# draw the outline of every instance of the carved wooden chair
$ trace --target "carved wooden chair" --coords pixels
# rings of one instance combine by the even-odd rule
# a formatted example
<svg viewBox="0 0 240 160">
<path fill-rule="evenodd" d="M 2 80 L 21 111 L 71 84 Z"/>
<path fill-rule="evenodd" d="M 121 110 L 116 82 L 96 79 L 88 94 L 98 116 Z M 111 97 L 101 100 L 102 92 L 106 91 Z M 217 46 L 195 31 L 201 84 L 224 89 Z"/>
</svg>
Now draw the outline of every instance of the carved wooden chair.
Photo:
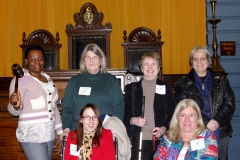
<svg viewBox="0 0 240 160">
<path fill-rule="evenodd" d="M 124 68 L 128 68 L 128 73 L 130 73 L 138 77 L 142 75 L 142 73 L 140 69 L 138 64 L 141 57 L 145 52 L 153 51 L 159 53 L 162 62 L 162 48 L 163 42 L 161 42 L 161 32 L 162 31 L 158 30 L 158 35 L 154 35 L 156 34 L 151 30 L 147 28 L 143 27 L 140 27 L 135 29 L 130 33 L 128 37 L 127 38 L 127 33 L 124 29 L 123 35 L 124 34 L 123 38 L 124 42 L 121 44 L 124 50 Z M 162 66 L 159 67 L 161 67 L 160 69 L 159 78 L 162 79 Z"/>
<path fill-rule="evenodd" d="M 26 67 L 24 59 L 24 53 L 26 49 L 29 45 L 39 45 L 44 49 L 45 53 L 45 70 L 55 70 L 60 69 L 60 49 L 62 45 L 58 43 L 60 38 L 59 39 L 59 35 L 58 31 L 56 34 L 56 38 L 54 38 L 54 37 L 49 31 L 41 29 L 38 29 L 29 34 L 29 35 L 26 39 L 26 34 L 24 31 L 22 35 L 22 40 L 23 44 L 20 45 L 20 46 L 22 50 L 22 66 L 25 67 Z"/>
<path fill-rule="evenodd" d="M 110 68 L 110 36 L 112 29 L 112 25 L 108 21 L 103 27 L 102 23 L 104 16 L 103 12 L 98 12 L 96 6 L 91 3 L 85 3 L 81 8 L 79 13 L 75 13 L 74 15 L 75 27 L 71 24 L 67 24 L 65 32 L 67 33 L 68 39 L 68 69 L 79 69 L 79 63 L 83 50 L 87 44 L 92 43 L 98 44 L 99 46 L 103 51 L 106 55 L 107 61 L 107 68 Z"/>
</svg>

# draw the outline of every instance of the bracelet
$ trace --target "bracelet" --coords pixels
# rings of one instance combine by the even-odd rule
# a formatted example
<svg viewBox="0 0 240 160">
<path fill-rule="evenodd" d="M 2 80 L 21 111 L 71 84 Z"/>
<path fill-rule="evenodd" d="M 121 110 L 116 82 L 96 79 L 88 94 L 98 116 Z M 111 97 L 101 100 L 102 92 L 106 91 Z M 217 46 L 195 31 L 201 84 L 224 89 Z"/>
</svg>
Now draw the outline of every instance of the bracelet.
<svg viewBox="0 0 240 160">
<path fill-rule="evenodd" d="M 22 110 L 24 105 L 23 105 L 22 101 L 19 108 L 19 110 Z"/>
</svg>

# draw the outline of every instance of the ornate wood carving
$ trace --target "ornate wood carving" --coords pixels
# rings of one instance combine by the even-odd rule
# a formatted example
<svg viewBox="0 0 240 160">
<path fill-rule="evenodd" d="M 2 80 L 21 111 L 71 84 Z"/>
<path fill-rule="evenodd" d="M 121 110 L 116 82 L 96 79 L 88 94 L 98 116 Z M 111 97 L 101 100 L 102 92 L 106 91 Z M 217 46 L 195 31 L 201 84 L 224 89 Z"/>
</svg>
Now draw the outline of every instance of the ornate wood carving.
<svg viewBox="0 0 240 160">
<path fill-rule="evenodd" d="M 22 48 L 22 66 L 25 67 L 26 67 L 24 60 L 24 53 L 28 45 L 38 45 L 42 46 L 45 51 L 47 51 L 52 50 L 54 55 L 53 54 L 54 58 L 53 67 L 52 69 L 60 69 L 60 49 L 62 45 L 63 44 L 59 44 L 59 40 L 60 40 L 58 31 L 56 34 L 56 40 L 54 37 L 49 31 L 41 29 L 33 31 L 26 40 L 26 34 L 24 31 L 22 35 L 22 42 L 24 43 L 19 46 Z"/>
<path fill-rule="evenodd" d="M 137 78 L 132 74 L 130 74 L 130 73 L 126 75 L 125 79 L 125 83 L 126 85 L 132 83 L 133 82 L 137 82 Z"/>
<path fill-rule="evenodd" d="M 73 24 L 68 24 L 67 23 L 65 32 L 67 33 L 68 39 L 68 69 L 76 69 L 76 58 L 76 48 L 73 49 L 73 39 L 77 36 L 85 36 L 86 38 L 90 38 L 87 36 L 91 36 L 93 40 L 94 39 L 101 39 L 102 36 L 105 42 L 104 50 L 101 45 L 100 47 L 105 51 L 105 52 L 107 60 L 107 67 L 110 68 L 110 36 L 112 29 L 112 25 L 109 21 L 104 25 L 102 25 L 104 15 L 102 12 L 98 12 L 96 6 L 91 3 L 85 3 L 81 8 L 79 13 L 74 13 L 73 17 L 75 22 L 75 26 L 71 25 Z M 87 39 L 89 40 L 87 41 L 91 43 L 91 39 Z"/>
<path fill-rule="evenodd" d="M 129 35 L 128 38 L 128 42 L 138 42 L 136 43 L 143 42 L 153 42 L 157 41 L 157 38 L 155 34 L 152 30 L 148 29 L 149 28 L 139 27 L 141 28 L 137 28 L 132 31 Z"/>
</svg>

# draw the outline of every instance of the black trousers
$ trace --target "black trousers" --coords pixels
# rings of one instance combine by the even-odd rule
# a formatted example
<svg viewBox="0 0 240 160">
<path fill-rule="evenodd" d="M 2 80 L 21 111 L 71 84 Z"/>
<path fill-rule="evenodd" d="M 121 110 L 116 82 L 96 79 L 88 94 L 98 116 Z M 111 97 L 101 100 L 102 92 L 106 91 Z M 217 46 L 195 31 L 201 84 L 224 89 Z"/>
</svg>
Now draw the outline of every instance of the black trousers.
<svg viewBox="0 0 240 160">
<path fill-rule="evenodd" d="M 153 156 L 155 152 L 154 150 L 153 152 L 152 141 L 153 140 L 143 140 L 142 143 L 141 159 L 142 160 L 153 160 Z M 139 156 L 139 141 L 135 141 L 132 145 L 132 153 L 131 160 L 138 160 Z M 157 149 L 157 145 L 159 144 L 159 141 L 156 140 L 156 147 Z"/>
</svg>

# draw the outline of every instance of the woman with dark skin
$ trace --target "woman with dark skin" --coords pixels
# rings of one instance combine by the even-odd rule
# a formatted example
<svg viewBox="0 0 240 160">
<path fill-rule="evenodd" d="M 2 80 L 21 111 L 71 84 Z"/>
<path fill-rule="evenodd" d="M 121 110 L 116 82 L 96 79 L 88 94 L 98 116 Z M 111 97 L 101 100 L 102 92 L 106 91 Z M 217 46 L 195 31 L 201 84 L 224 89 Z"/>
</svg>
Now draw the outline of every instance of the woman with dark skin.
<svg viewBox="0 0 240 160">
<path fill-rule="evenodd" d="M 55 136 L 55 130 L 58 135 L 63 134 L 61 119 L 56 103 L 58 99 L 58 90 L 51 79 L 47 74 L 42 71 L 44 68 L 44 51 L 41 46 L 29 46 L 25 52 L 25 62 L 29 69 L 23 69 L 24 76 L 18 80 L 18 92 L 16 93 L 14 92 L 15 80 L 16 80 L 15 76 L 11 82 L 9 91 L 10 97 L 8 108 L 9 113 L 14 116 L 19 116 L 18 127 L 16 133 L 17 138 L 21 145 L 28 159 L 41 160 L 50 160 L 52 156 L 52 152 L 54 144 Z"/>
</svg>

